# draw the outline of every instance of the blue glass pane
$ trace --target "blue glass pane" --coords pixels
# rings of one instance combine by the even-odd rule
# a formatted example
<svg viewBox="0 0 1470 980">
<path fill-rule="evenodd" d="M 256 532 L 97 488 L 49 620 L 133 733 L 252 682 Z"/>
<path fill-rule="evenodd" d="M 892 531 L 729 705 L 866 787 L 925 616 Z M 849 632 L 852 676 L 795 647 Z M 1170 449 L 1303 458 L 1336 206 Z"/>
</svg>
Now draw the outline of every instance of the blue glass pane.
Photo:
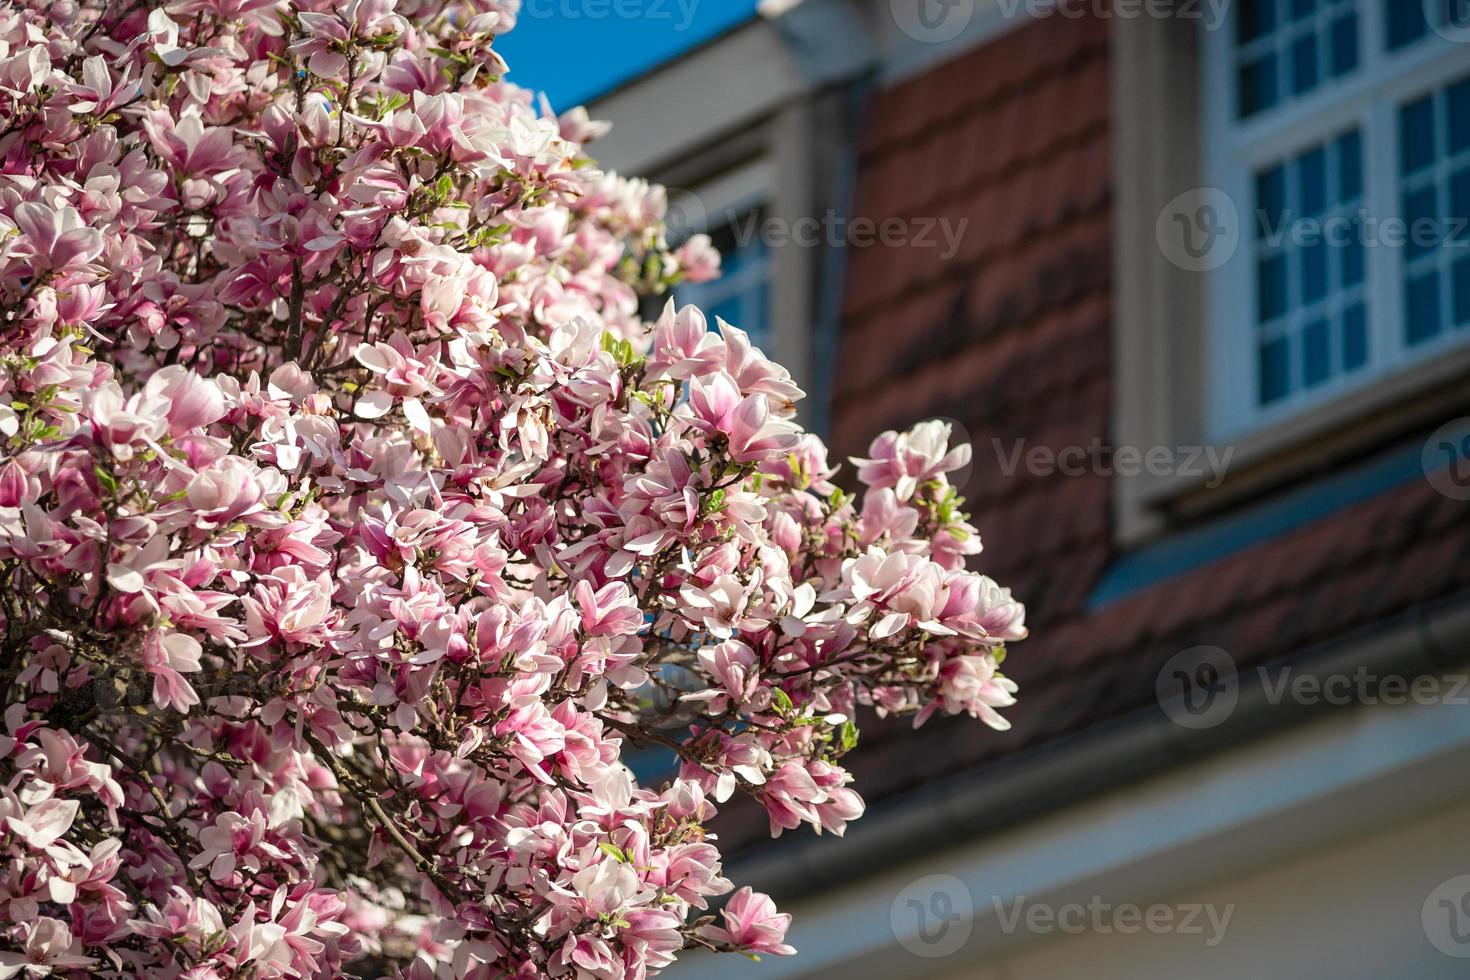
<svg viewBox="0 0 1470 980">
<path fill-rule="evenodd" d="M 1316 217 L 1325 210 L 1327 204 L 1326 149 L 1320 146 L 1301 155 L 1298 159 L 1297 169 L 1298 183 L 1298 196 L 1303 216 Z"/>
<path fill-rule="evenodd" d="M 743 329 L 749 330 L 752 326 L 742 314 L 743 310 L 740 296 L 738 294 L 726 298 L 705 311 L 706 316 L 712 325 L 717 317 Z"/>
<path fill-rule="evenodd" d="M 1243 44 L 1269 33 L 1276 27 L 1275 0 L 1241 0 L 1239 5 L 1238 40 Z"/>
<path fill-rule="evenodd" d="M 1280 338 L 1260 346 L 1259 361 L 1260 400 L 1262 404 L 1268 404 L 1283 397 L 1288 393 L 1290 385 L 1290 367 L 1289 344 L 1287 338 Z"/>
<path fill-rule="evenodd" d="M 1331 71 L 1334 76 L 1341 76 L 1355 69 L 1358 63 L 1358 28 L 1356 15 L 1350 15 L 1335 22 L 1331 29 L 1331 48 L 1332 52 Z"/>
<path fill-rule="evenodd" d="M 1470 324 L 1470 255 L 1457 260 L 1453 267 L 1452 275 L 1453 297 L 1453 319 L 1456 327 Z"/>
<path fill-rule="evenodd" d="M 1308 247 L 1304 247 L 1300 252 L 1301 266 L 1301 305 L 1309 305 L 1320 301 L 1326 297 L 1328 289 L 1328 248 L 1324 243 L 1318 242 Z"/>
<path fill-rule="evenodd" d="M 1260 218 L 1257 229 L 1257 236 L 1262 238 L 1279 230 L 1285 218 L 1286 206 L 1286 171 L 1284 166 L 1279 165 L 1257 175 L 1256 186 L 1257 206 Z"/>
<path fill-rule="evenodd" d="M 1431 186 L 1405 194 L 1403 200 L 1404 219 L 1407 225 L 1408 239 L 1405 252 L 1408 259 L 1412 260 L 1435 249 L 1439 241 L 1439 220 L 1437 212 L 1435 187 Z"/>
<path fill-rule="evenodd" d="M 1239 98 L 1239 114 L 1243 117 L 1273 106 L 1279 99 L 1277 59 L 1274 53 L 1256 60 L 1244 63 L 1240 69 Z"/>
<path fill-rule="evenodd" d="M 1290 12 L 1293 20 L 1298 20 L 1306 18 L 1315 12 L 1317 4 L 1315 0 L 1291 0 L 1290 5 Z"/>
<path fill-rule="evenodd" d="M 750 310 L 751 322 L 756 325 L 750 330 L 753 344 L 764 351 L 770 349 L 770 340 L 771 326 L 769 314 L 769 280 L 762 280 L 760 286 L 755 292 L 752 302 L 753 309 Z"/>
<path fill-rule="evenodd" d="M 1418 344 L 1437 335 L 1441 329 L 1439 280 L 1437 271 L 1432 271 L 1409 280 L 1406 298 L 1406 343 L 1410 345 Z"/>
<path fill-rule="evenodd" d="M 1360 133 L 1355 130 L 1340 138 L 1336 143 L 1337 150 L 1339 181 L 1338 203 L 1346 203 L 1360 196 L 1362 192 L 1362 142 Z"/>
<path fill-rule="evenodd" d="M 1318 320 L 1307 325 L 1303 332 L 1303 385 L 1309 388 L 1327 379 L 1331 372 L 1330 336 L 1328 321 Z"/>
<path fill-rule="evenodd" d="M 1291 60 L 1292 94 L 1299 94 L 1309 91 L 1316 86 L 1318 79 L 1318 67 L 1316 37 L 1314 33 L 1296 40 L 1291 46 Z"/>
<path fill-rule="evenodd" d="M 1278 254 L 1263 259 L 1258 263 L 1259 273 L 1258 322 L 1264 323 L 1275 319 L 1285 313 L 1287 306 L 1287 288 L 1288 268 L 1285 254 Z"/>
<path fill-rule="evenodd" d="M 1385 18 L 1388 48 L 1394 50 L 1423 36 L 1428 32 L 1428 25 L 1424 15 L 1423 5 L 1417 0 L 1384 0 Z"/>
<path fill-rule="evenodd" d="M 1447 94 L 1449 121 L 1449 148 L 1451 153 L 1458 153 L 1470 148 L 1470 78 L 1449 87 Z"/>
<path fill-rule="evenodd" d="M 1343 371 L 1351 371 L 1365 364 L 1367 360 L 1366 312 L 1363 304 L 1356 304 L 1344 311 L 1342 319 L 1342 331 Z"/>
<path fill-rule="evenodd" d="M 1340 244 L 1342 286 L 1351 287 L 1364 281 L 1365 261 L 1363 236 L 1360 224 L 1355 218 L 1343 239 L 1334 236 L 1333 243 Z"/>
<path fill-rule="evenodd" d="M 1417 172 L 1432 164 L 1435 154 L 1433 98 L 1425 98 L 1400 109 L 1400 166 L 1402 174 L 1407 175 Z"/>
<path fill-rule="evenodd" d="M 1448 216 L 1451 220 L 1445 231 L 1446 240 L 1470 246 L 1470 238 L 1464 227 L 1465 222 L 1470 220 L 1470 169 L 1464 169 L 1454 174 L 1450 181 L 1450 206 Z"/>
</svg>

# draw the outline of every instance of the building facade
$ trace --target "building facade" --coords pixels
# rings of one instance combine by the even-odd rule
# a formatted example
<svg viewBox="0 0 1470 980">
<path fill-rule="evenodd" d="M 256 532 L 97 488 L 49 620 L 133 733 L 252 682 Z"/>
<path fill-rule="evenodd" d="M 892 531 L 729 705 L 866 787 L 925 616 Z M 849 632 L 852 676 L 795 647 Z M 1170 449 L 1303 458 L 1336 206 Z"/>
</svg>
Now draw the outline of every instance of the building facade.
<svg viewBox="0 0 1470 980">
<path fill-rule="evenodd" d="M 794 917 L 794 960 L 687 959 L 675 976 L 1007 978 L 1460 977 L 1470 963 L 1470 606 L 1470 36 L 1442 0 L 807 0 L 768 5 L 760 16 L 600 100 L 592 112 L 616 127 L 595 149 L 605 165 L 670 183 L 674 226 L 717 236 L 733 276 L 717 293 L 687 297 L 741 319 L 812 393 L 806 412 L 840 458 L 862 454 L 875 434 L 937 415 L 974 443 L 974 464 L 959 480 L 986 545 L 976 564 L 1026 601 L 1031 634 L 1005 664 L 1022 689 L 1005 734 L 966 720 L 869 724 L 851 763 L 870 811 L 842 840 L 789 834 L 773 842 L 733 804 L 721 832 L 732 878 L 768 889 Z"/>
</svg>

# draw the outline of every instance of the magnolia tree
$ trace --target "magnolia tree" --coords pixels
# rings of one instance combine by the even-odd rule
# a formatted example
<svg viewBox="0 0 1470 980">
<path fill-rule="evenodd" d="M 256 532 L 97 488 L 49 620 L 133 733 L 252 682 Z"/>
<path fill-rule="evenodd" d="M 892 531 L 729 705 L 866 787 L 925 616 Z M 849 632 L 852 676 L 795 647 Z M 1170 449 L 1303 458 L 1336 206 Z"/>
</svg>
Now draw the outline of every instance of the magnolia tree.
<svg viewBox="0 0 1470 980">
<path fill-rule="evenodd" d="M 864 808 L 839 760 L 855 745 L 858 710 L 915 717 L 967 712 L 996 727 L 1015 687 L 997 672 L 1005 641 L 1023 637 L 1022 610 L 1001 587 L 963 567 L 980 546 L 945 475 L 969 459 L 938 423 L 880 436 L 857 466 L 858 498 L 836 487 L 823 445 L 792 421 L 801 390 L 736 328 L 669 305 L 653 324 L 639 318 L 640 299 L 719 272 L 707 238 L 667 243 L 662 189 L 596 170 L 579 145 L 600 131 L 581 111 L 556 119 L 507 81 L 491 40 L 514 24 L 516 0 L 12 0 L 0 6 L 0 681 L 0 977 L 647 977 L 690 948 L 786 955 L 786 920 L 766 897 L 726 881 L 708 826 L 717 805 L 743 794 L 765 809 L 773 835 L 802 825 L 839 834 Z M 665 775 L 640 783 L 624 762 L 635 751 Z"/>
</svg>

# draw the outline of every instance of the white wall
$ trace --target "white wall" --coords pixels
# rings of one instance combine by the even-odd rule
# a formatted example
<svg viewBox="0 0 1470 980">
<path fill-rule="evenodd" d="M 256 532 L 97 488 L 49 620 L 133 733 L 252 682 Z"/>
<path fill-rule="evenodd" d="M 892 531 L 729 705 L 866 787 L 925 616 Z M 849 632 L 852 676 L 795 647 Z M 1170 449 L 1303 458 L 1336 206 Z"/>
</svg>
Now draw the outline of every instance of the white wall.
<svg viewBox="0 0 1470 980">
<path fill-rule="evenodd" d="M 1193 889 L 1166 899 L 1173 906 L 1195 903 L 1234 907 L 1222 941 L 1211 950 L 1199 936 L 1138 934 L 1133 936 L 1088 934 L 1040 940 L 987 963 L 959 964 L 963 953 L 951 958 L 955 968 L 941 975 L 947 980 L 1172 980 L 1429 980 L 1470 977 L 1470 959 L 1451 958 L 1431 946 L 1420 918 L 1426 896 L 1446 878 L 1470 871 L 1470 805 L 1460 804 L 1380 832 L 1362 835 L 1338 846 L 1321 849 L 1259 871 Z M 1446 772 L 1445 779 L 1463 779 L 1464 773 Z"/>
</svg>

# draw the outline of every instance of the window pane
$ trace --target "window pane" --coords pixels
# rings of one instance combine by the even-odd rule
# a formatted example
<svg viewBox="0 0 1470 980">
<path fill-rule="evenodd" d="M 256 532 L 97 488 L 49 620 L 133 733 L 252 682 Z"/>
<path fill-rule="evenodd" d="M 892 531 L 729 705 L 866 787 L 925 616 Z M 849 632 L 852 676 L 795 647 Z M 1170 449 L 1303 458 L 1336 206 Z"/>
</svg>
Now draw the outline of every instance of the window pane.
<svg viewBox="0 0 1470 980">
<path fill-rule="evenodd" d="M 722 255 L 721 276 L 711 282 L 679 285 L 675 297 L 678 304 L 693 303 L 706 314 L 712 329 L 717 316 L 745 331 L 754 345 L 763 349 L 769 349 L 771 329 L 767 289 L 771 268 L 771 258 L 767 243 L 757 231 L 761 227 L 762 213 L 757 210 L 742 214 L 733 221 L 710 231 L 712 242 Z"/>
<path fill-rule="evenodd" d="M 1438 223 L 1435 188 L 1431 186 L 1420 190 L 1406 193 L 1403 202 L 1404 219 L 1408 230 L 1408 241 L 1406 247 L 1406 258 L 1411 261 L 1433 250 L 1438 244 Z"/>
<path fill-rule="evenodd" d="M 1430 272 L 1410 279 L 1407 286 L 1406 305 L 1406 343 L 1410 345 L 1421 343 L 1437 335 L 1440 331 L 1439 277 L 1437 271 Z"/>
<path fill-rule="evenodd" d="M 1464 225 L 1466 221 L 1470 221 L 1470 168 L 1456 172 L 1450 179 L 1450 201 L 1449 214 L 1450 222 L 1445 231 L 1445 240 L 1452 244 L 1470 244 L 1470 238 L 1467 234 Z"/>
<path fill-rule="evenodd" d="M 1404 107 L 1400 113 L 1400 161 L 1401 173 L 1406 176 L 1413 174 L 1432 164 L 1435 154 L 1433 98 L 1425 98 Z"/>
<path fill-rule="evenodd" d="M 1324 147 L 1317 147 L 1299 157 L 1297 168 L 1299 183 L 1299 198 L 1301 213 L 1308 217 L 1318 217 L 1325 211 L 1327 203 L 1326 151 Z"/>
<path fill-rule="evenodd" d="M 1273 54 L 1258 60 L 1245 63 L 1240 70 L 1240 116 L 1247 116 L 1272 106 L 1276 103 L 1278 97 L 1277 80 L 1277 57 Z"/>
<path fill-rule="evenodd" d="M 1261 404 L 1281 400 L 1299 391 L 1329 382 L 1334 374 L 1360 367 L 1366 359 L 1364 240 L 1361 229 L 1363 142 L 1358 130 L 1350 130 L 1257 172 L 1255 177 L 1256 203 L 1267 234 L 1258 234 L 1255 244 L 1258 364 L 1257 381 Z"/>
<path fill-rule="evenodd" d="M 1339 188 L 1338 203 L 1348 203 L 1362 194 L 1362 148 L 1360 135 L 1356 130 L 1337 140 L 1337 160 L 1339 179 Z"/>
<path fill-rule="evenodd" d="M 1239 6 L 1240 16 L 1238 37 L 1243 44 L 1268 34 L 1276 29 L 1275 0 L 1241 0 Z"/>
<path fill-rule="evenodd" d="M 1358 23 L 1355 14 L 1335 21 L 1332 27 L 1332 73 L 1334 77 L 1342 76 L 1356 68 L 1358 63 Z"/>
<path fill-rule="evenodd" d="M 1453 321 L 1458 328 L 1470 324 L 1470 255 L 1457 260 L 1453 268 Z"/>
<path fill-rule="evenodd" d="M 1354 370 L 1364 365 L 1367 361 L 1367 345 L 1366 312 L 1364 305 L 1360 303 L 1347 308 L 1342 317 L 1342 334 L 1343 368 L 1345 372 Z"/>
<path fill-rule="evenodd" d="M 1287 307 L 1287 289 L 1288 269 L 1286 255 L 1278 254 L 1260 261 L 1259 269 L 1258 320 L 1264 324 L 1276 319 L 1285 314 Z"/>
<path fill-rule="evenodd" d="M 1298 95 L 1309 91 L 1316 86 L 1318 79 L 1318 70 L 1316 40 L 1314 34 L 1296 40 L 1292 46 L 1292 93 Z"/>
<path fill-rule="evenodd" d="M 1420 0 L 1383 0 L 1385 21 L 1387 28 L 1389 49 L 1394 50 L 1422 37 L 1428 33 L 1428 26 Z"/>
<path fill-rule="evenodd" d="M 1280 338 L 1260 346 L 1260 397 L 1263 405 L 1278 400 L 1288 394 L 1290 367 L 1289 341 L 1285 338 Z"/>
<path fill-rule="evenodd" d="M 1288 99 L 1316 91 L 1326 79 L 1341 77 L 1356 69 L 1359 63 L 1358 3 L 1366 0 L 1237 0 L 1236 105 L 1241 118 L 1269 109 Z"/>
<path fill-rule="evenodd" d="M 1404 300 L 1406 345 L 1420 344 L 1443 335 L 1448 324 L 1470 323 L 1470 252 L 1470 121 L 1470 79 L 1462 79 L 1401 108 L 1399 137 L 1405 177 L 1402 196 L 1403 216 L 1408 226 L 1408 241 L 1404 251 L 1406 290 Z"/>
<path fill-rule="evenodd" d="M 1277 166 L 1258 175 L 1256 183 L 1257 208 L 1261 218 L 1257 230 L 1258 237 L 1264 237 L 1278 231 L 1286 219 L 1287 195 L 1286 170 L 1284 166 Z"/>
<path fill-rule="evenodd" d="M 1339 243 L 1341 255 L 1341 279 L 1343 287 L 1349 287 L 1361 284 L 1364 280 L 1365 272 L 1365 256 L 1362 230 L 1359 221 L 1353 220 L 1344 239 L 1335 237 L 1334 243 Z"/>
<path fill-rule="evenodd" d="M 1328 294 L 1328 250 L 1324 243 L 1318 242 L 1301 250 L 1301 279 L 1302 305 L 1306 306 L 1321 302 Z"/>
<path fill-rule="evenodd" d="M 1447 96 L 1449 119 L 1449 152 L 1454 155 L 1470 148 L 1470 78 L 1448 88 Z"/>
<path fill-rule="evenodd" d="M 1326 380 L 1331 372 L 1330 334 L 1327 320 L 1318 320 L 1309 324 L 1303 331 L 1303 387 L 1312 387 Z"/>
</svg>

